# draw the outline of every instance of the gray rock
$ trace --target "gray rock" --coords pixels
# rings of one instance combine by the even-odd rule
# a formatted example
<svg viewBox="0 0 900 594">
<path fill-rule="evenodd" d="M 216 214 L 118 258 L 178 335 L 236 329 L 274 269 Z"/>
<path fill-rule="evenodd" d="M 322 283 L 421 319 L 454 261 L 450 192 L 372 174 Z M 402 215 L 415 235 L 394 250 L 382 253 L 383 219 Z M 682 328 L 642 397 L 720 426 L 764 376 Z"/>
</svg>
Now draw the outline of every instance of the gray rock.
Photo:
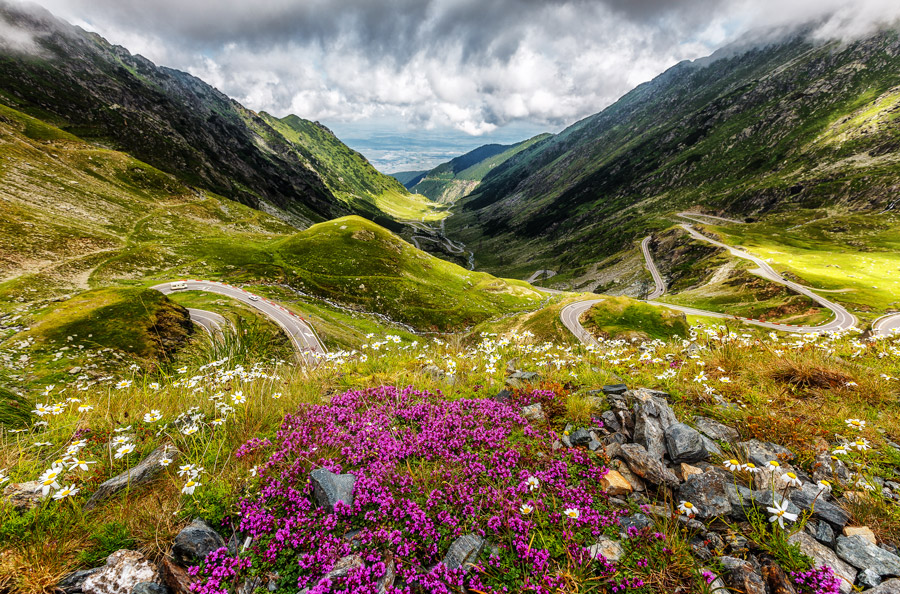
<svg viewBox="0 0 900 594">
<path fill-rule="evenodd" d="M 360 555 L 356 554 L 352 554 L 341 558 L 336 562 L 332 568 L 324 577 L 329 579 L 336 580 L 347 576 L 351 570 L 361 568 L 365 565 L 364 561 Z"/>
<path fill-rule="evenodd" d="M 731 516 L 736 519 L 742 520 L 747 518 L 747 514 L 755 505 L 763 515 L 768 513 L 765 508 L 773 505 L 774 501 L 772 491 L 768 489 L 752 491 L 744 486 L 726 482 L 725 491 L 732 508 Z M 789 500 L 787 500 L 789 513 L 799 514 L 801 510 Z M 778 502 L 782 501 L 780 493 L 777 496 Z"/>
<path fill-rule="evenodd" d="M 474 565 L 485 546 L 485 540 L 477 535 L 469 533 L 458 537 L 451 545 L 446 555 L 443 560 L 444 565 L 449 569 L 454 570 L 461 567 L 466 571 Z"/>
<path fill-rule="evenodd" d="M 608 433 L 614 433 L 619 431 L 622 429 L 622 425 L 614 412 L 610 410 L 603 412 L 600 417 L 603 422 L 605 431 Z"/>
<path fill-rule="evenodd" d="M 133 587 L 130 594 L 167 594 L 168 590 L 163 586 L 155 582 L 140 582 Z"/>
<path fill-rule="evenodd" d="M 723 472 L 716 469 L 712 469 L 701 474 L 690 475 L 685 482 L 679 486 L 679 498 L 691 502 L 697 508 L 696 516 L 701 519 L 705 519 L 730 515 L 732 511 L 732 505 L 726 490 L 728 476 Z"/>
<path fill-rule="evenodd" d="M 584 429 L 577 429 L 568 436 L 571 445 L 577 447 L 586 446 L 590 443 L 592 439 L 590 433 Z"/>
<path fill-rule="evenodd" d="M 621 454 L 631 471 L 637 475 L 655 485 L 664 485 L 675 488 L 680 484 L 677 477 L 672 471 L 665 467 L 659 458 L 653 458 L 644 447 L 638 444 L 622 444 L 620 448 Z"/>
<path fill-rule="evenodd" d="M 625 384 L 614 384 L 612 385 L 604 385 L 601 389 L 604 394 L 609 395 L 620 395 L 625 393 L 628 389 Z"/>
<path fill-rule="evenodd" d="M 846 465 L 840 460 L 833 459 L 829 453 L 823 453 L 816 456 L 812 479 L 817 482 L 821 480 L 827 480 L 833 482 L 849 482 L 851 474 Z"/>
<path fill-rule="evenodd" d="M 654 459 L 661 459 L 667 453 L 664 432 L 670 426 L 677 423 L 676 417 L 664 398 L 654 395 L 652 391 L 640 389 L 630 392 L 635 400 L 635 404 L 633 408 L 635 423 L 633 437 L 635 443 L 643 446 Z"/>
<path fill-rule="evenodd" d="M 708 457 L 708 453 L 704 445 L 701 434 L 698 431 L 687 425 L 682 423 L 675 423 L 665 429 L 664 434 L 667 450 L 670 458 L 674 463 L 689 462 L 696 462 L 704 459 Z"/>
<path fill-rule="evenodd" d="M 101 570 L 101 567 L 76 571 L 67 575 L 57 583 L 57 588 L 67 594 L 81 594 L 83 591 L 82 587 L 84 582 L 88 577 Z"/>
<path fill-rule="evenodd" d="M 532 372 L 516 371 L 508 377 L 512 379 L 525 381 L 530 382 L 536 381 L 540 379 L 540 375 L 536 372 Z"/>
<path fill-rule="evenodd" d="M 716 442 L 706 436 L 701 434 L 702 441 L 705 448 L 709 455 L 715 456 L 719 458 L 725 458 L 725 453 L 719 446 Z"/>
<path fill-rule="evenodd" d="M 527 420 L 534 423 L 546 422 L 546 416 L 540 403 L 536 403 L 531 405 L 523 407 L 520 412 L 522 416 Z"/>
<path fill-rule="evenodd" d="M 739 433 L 734 429 L 715 420 L 707 417 L 695 416 L 693 420 L 696 429 L 709 438 L 713 440 L 723 441 L 732 444 L 737 443 L 740 437 Z"/>
<path fill-rule="evenodd" d="M 877 573 L 868 568 L 860 571 L 857 578 L 859 586 L 865 589 L 874 588 L 882 584 L 882 579 Z"/>
<path fill-rule="evenodd" d="M 850 593 L 857 576 L 857 571 L 849 564 L 840 559 L 832 549 L 820 543 L 804 532 L 798 532 L 789 537 L 789 542 L 798 545 L 802 553 L 812 558 L 817 566 L 827 565 L 831 567 L 836 575 L 841 581 L 841 592 L 845 594 Z"/>
<path fill-rule="evenodd" d="M 762 442 L 754 439 L 737 444 L 746 452 L 748 459 L 758 467 L 762 468 L 766 466 L 769 461 L 776 460 L 781 462 L 794 460 L 794 455 L 788 449 L 780 445 L 768 442 Z"/>
<path fill-rule="evenodd" d="M 36 507 L 43 498 L 42 493 L 42 485 L 39 480 L 17 483 L 13 483 L 6 486 L 3 491 L 3 499 L 19 511 L 24 511 Z"/>
<path fill-rule="evenodd" d="M 175 562 L 184 567 L 188 567 L 192 565 L 198 565 L 211 552 L 226 546 L 225 540 L 211 527 L 204 521 L 198 518 L 193 520 L 190 524 L 180 531 L 174 541 L 171 554 Z"/>
<path fill-rule="evenodd" d="M 607 397 L 607 401 L 609 402 L 611 409 L 617 413 L 629 410 L 628 397 L 626 394 L 609 394 Z"/>
<path fill-rule="evenodd" d="M 123 549 L 115 552 L 108 557 L 106 565 L 85 579 L 82 584 L 82 591 L 86 594 L 129 594 L 136 585 L 142 582 L 158 582 L 158 568 L 140 552 Z"/>
<path fill-rule="evenodd" d="M 841 508 L 825 499 L 825 493 L 820 494 L 819 490 L 816 486 L 809 483 L 804 483 L 800 489 L 797 489 L 790 493 L 790 500 L 799 508 L 803 510 L 813 510 L 813 517 L 824 520 L 835 527 L 839 529 L 846 525 L 849 520 L 849 514 Z"/>
<path fill-rule="evenodd" d="M 852 537 L 838 536 L 835 550 L 840 558 L 858 569 L 870 569 L 880 577 L 891 577 L 900 576 L 900 557 L 896 556 L 865 540 L 862 536 L 857 535 Z"/>
<path fill-rule="evenodd" d="M 617 541 L 605 536 L 601 536 L 596 544 L 592 545 L 588 550 L 592 559 L 597 559 L 601 556 L 611 562 L 618 562 L 624 555 L 624 550 L 621 544 Z"/>
<path fill-rule="evenodd" d="M 172 445 L 162 445 L 135 466 L 101 484 L 84 505 L 84 510 L 90 510 L 103 500 L 125 489 L 132 489 L 151 482 L 163 471 L 164 467 L 160 465 L 160 460 L 167 457 L 173 460 L 177 459 L 179 453 Z"/>
<path fill-rule="evenodd" d="M 506 402 L 512 399 L 513 393 L 506 389 L 502 389 L 494 396 L 494 400 L 502 402 Z"/>
<path fill-rule="evenodd" d="M 878 586 L 870 590 L 865 591 L 865 594 L 900 594 L 900 579 L 891 579 L 883 582 Z"/>
<path fill-rule="evenodd" d="M 342 474 L 338 475 L 324 468 L 318 468 L 309 473 L 313 489 L 313 499 L 320 506 L 332 511 L 339 500 L 348 506 L 353 507 L 353 489 L 357 478 L 351 474 Z"/>
<path fill-rule="evenodd" d="M 836 541 L 834 532 L 830 525 L 826 522 L 820 521 L 817 526 L 814 536 L 815 539 L 822 544 L 833 549 Z"/>
<path fill-rule="evenodd" d="M 727 587 L 733 588 L 736 592 L 742 592 L 746 594 L 767 594 L 766 585 L 762 577 L 754 568 L 750 563 L 744 560 L 728 556 L 719 557 L 719 561 L 723 569 L 721 577 Z"/>
<path fill-rule="evenodd" d="M 619 517 L 619 525 L 625 530 L 630 527 L 634 527 L 640 530 L 652 526 L 653 524 L 649 517 L 642 513 L 634 513 L 629 515 Z"/>
</svg>

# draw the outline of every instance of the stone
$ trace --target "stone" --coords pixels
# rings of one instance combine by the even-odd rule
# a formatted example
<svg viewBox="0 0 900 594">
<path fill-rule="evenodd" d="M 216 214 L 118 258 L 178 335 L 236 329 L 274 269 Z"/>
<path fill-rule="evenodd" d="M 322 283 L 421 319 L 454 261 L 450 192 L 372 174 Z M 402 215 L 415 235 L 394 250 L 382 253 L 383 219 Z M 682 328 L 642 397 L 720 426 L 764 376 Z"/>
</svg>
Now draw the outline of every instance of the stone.
<svg viewBox="0 0 900 594">
<path fill-rule="evenodd" d="M 68 373 L 74 375 L 79 373 L 82 371 L 82 367 L 78 366 L 75 366 L 68 371 Z"/>
<path fill-rule="evenodd" d="M 494 396 L 494 400 L 501 402 L 506 402 L 512 399 L 513 395 L 512 392 L 506 389 L 502 389 Z"/>
<path fill-rule="evenodd" d="M 352 569 L 356 569 L 364 567 L 365 563 L 361 556 L 357 554 L 352 554 L 341 558 L 337 561 L 329 572 L 325 574 L 324 578 L 336 580 L 347 576 Z"/>
<path fill-rule="evenodd" d="M 754 568 L 750 563 L 744 560 L 728 556 L 718 558 L 723 570 L 720 576 L 727 587 L 746 594 L 766 594 L 766 586 L 762 577 Z"/>
<path fill-rule="evenodd" d="M 839 459 L 832 458 L 830 454 L 826 452 L 816 456 L 812 479 L 816 482 L 823 480 L 827 480 L 833 482 L 846 483 L 850 481 L 851 473 L 845 464 Z"/>
<path fill-rule="evenodd" d="M 633 527 L 639 530 L 651 527 L 653 524 L 649 517 L 642 513 L 635 513 L 619 517 L 619 521 L 620 527 L 626 530 L 631 527 Z"/>
<path fill-rule="evenodd" d="M 701 438 L 706 449 L 709 455 L 715 456 L 719 458 L 725 458 L 725 453 L 719 446 L 716 442 L 710 439 L 706 436 L 701 434 Z"/>
<path fill-rule="evenodd" d="M 612 496 L 627 495 L 635 490 L 632 486 L 619 471 L 610 469 L 600 480 L 602 489 Z"/>
<path fill-rule="evenodd" d="M 605 536 L 601 536 L 598 542 L 589 548 L 589 552 L 592 559 L 597 559 L 601 556 L 607 560 L 614 563 L 619 561 L 624 555 L 624 550 L 621 544 L 617 541 Z"/>
<path fill-rule="evenodd" d="M 694 416 L 693 421 L 695 428 L 707 437 L 713 440 L 723 441 L 732 444 L 737 443 L 740 437 L 738 431 L 711 418 L 699 416 Z"/>
<path fill-rule="evenodd" d="M 877 546 L 877 540 L 872 530 L 867 526 L 845 526 L 843 529 L 843 535 L 847 537 L 860 536 L 872 544 Z"/>
<path fill-rule="evenodd" d="M 789 537 L 789 542 L 798 545 L 802 553 L 812 558 L 817 566 L 827 565 L 831 567 L 835 574 L 841 581 L 840 591 L 845 594 L 850 593 L 857 578 L 856 569 L 838 557 L 832 549 L 820 543 L 804 532 L 798 532 Z"/>
<path fill-rule="evenodd" d="M 836 540 L 835 534 L 832 528 L 827 522 L 822 521 L 818 523 L 814 537 L 817 541 L 826 546 L 832 548 L 834 547 Z"/>
<path fill-rule="evenodd" d="M 17 511 L 24 511 L 36 507 L 42 499 L 42 486 L 40 482 L 36 480 L 7 485 L 3 491 L 3 497 L 5 501 L 14 507 Z"/>
<path fill-rule="evenodd" d="M 738 445 L 746 452 L 748 459 L 760 468 L 765 467 L 769 461 L 776 460 L 780 462 L 790 461 L 794 459 L 794 454 L 784 447 L 770 442 L 763 442 L 754 439 L 749 441 L 739 442 Z"/>
<path fill-rule="evenodd" d="M 869 589 L 874 588 L 882 584 L 882 579 L 877 573 L 872 570 L 867 568 L 859 572 L 857 580 L 860 587 L 864 589 Z"/>
<path fill-rule="evenodd" d="M 533 423 L 540 423 L 546 421 L 546 416 L 540 403 L 536 403 L 531 405 L 523 407 L 520 412 L 523 418 Z"/>
<path fill-rule="evenodd" d="M 862 536 L 857 535 L 850 537 L 838 536 L 835 550 L 838 556 L 845 561 L 858 569 L 870 569 L 882 577 L 891 577 L 900 576 L 900 557 L 886 551 L 871 543 Z"/>
<path fill-rule="evenodd" d="M 800 489 L 793 490 L 789 496 L 792 503 L 802 510 L 813 510 L 813 517 L 827 522 L 837 528 L 841 528 L 845 526 L 850 518 L 848 513 L 836 505 L 826 500 L 826 494 L 820 492 L 817 486 L 810 483 L 804 483 Z"/>
<path fill-rule="evenodd" d="M 458 537 L 451 545 L 446 555 L 443 560 L 444 565 L 450 570 L 454 570 L 462 567 L 466 571 L 474 565 L 485 546 L 485 540 L 477 535 L 469 533 Z"/>
<path fill-rule="evenodd" d="M 617 395 L 621 395 L 625 393 L 628 389 L 625 384 L 615 384 L 611 385 L 605 385 L 601 387 L 602 392 L 607 395 L 611 395 L 613 394 Z"/>
<path fill-rule="evenodd" d="M 351 508 L 353 504 L 353 489 L 357 478 L 351 474 L 336 474 L 324 468 L 317 468 L 310 473 L 310 478 L 313 488 L 313 500 L 321 507 L 332 511 L 338 500 Z"/>
<path fill-rule="evenodd" d="M 664 434 L 667 450 L 670 458 L 674 463 L 687 462 L 695 462 L 700 461 L 708 457 L 708 453 L 704 445 L 701 434 L 696 430 L 685 424 L 681 423 L 675 423 L 665 429 Z"/>
<path fill-rule="evenodd" d="M 644 447 L 651 457 L 661 460 L 667 452 L 665 441 L 665 431 L 668 427 L 677 423 L 674 413 L 663 398 L 653 395 L 650 391 L 641 389 L 631 392 L 635 401 L 633 409 L 635 421 L 633 437 L 634 442 Z"/>
<path fill-rule="evenodd" d="M 662 464 L 661 460 L 652 458 L 646 449 L 642 445 L 636 444 L 624 444 L 620 446 L 622 455 L 631 470 L 643 479 L 655 485 L 660 486 L 665 485 L 674 488 L 678 487 L 679 483 L 678 478 L 667 468 Z"/>
<path fill-rule="evenodd" d="M 156 566 L 152 563 L 140 552 L 122 549 L 111 554 L 107 559 L 106 565 L 85 579 L 82 585 L 82 591 L 86 594 L 130 594 L 132 590 L 139 582 L 156 582 L 158 578 L 158 571 Z"/>
<path fill-rule="evenodd" d="M 626 463 L 620 460 L 616 460 L 612 463 L 615 468 L 624 478 L 630 485 L 634 492 L 638 493 L 642 493 L 646 491 L 646 487 L 644 481 L 638 476 L 632 472 Z"/>
<path fill-rule="evenodd" d="M 696 508 L 696 516 L 700 519 L 710 519 L 716 517 L 722 517 L 730 515 L 732 511 L 732 504 L 726 491 L 727 475 L 722 471 L 712 469 L 703 473 L 689 476 L 680 486 L 678 490 L 680 499 L 691 502 Z"/>
<path fill-rule="evenodd" d="M 158 447 L 139 463 L 131 468 L 101 484 L 94 492 L 84 505 L 84 510 L 90 510 L 103 500 L 114 495 L 122 490 L 135 488 L 153 481 L 164 469 L 159 460 L 167 457 L 174 461 L 180 453 L 172 446 L 167 444 Z"/>
<path fill-rule="evenodd" d="M 577 429 L 568 436 L 572 446 L 577 447 L 586 447 L 590 443 L 592 439 L 590 434 L 587 430 L 583 429 Z"/>
<path fill-rule="evenodd" d="M 614 411 L 608 410 L 602 413 L 600 417 L 603 422 L 604 427 L 607 431 L 607 433 L 614 433 L 622 430 L 622 426 Z"/>
<path fill-rule="evenodd" d="M 698 475 L 703 473 L 703 470 L 699 468 L 686 463 L 680 463 L 680 472 L 682 480 L 687 480 L 687 478 L 694 475 Z"/>
<path fill-rule="evenodd" d="M 226 547 L 226 542 L 216 531 L 203 520 L 198 518 L 193 520 L 190 524 L 180 531 L 175 538 L 171 552 L 172 558 L 179 564 L 185 567 L 193 565 L 199 565 L 209 553 L 220 548 Z"/>
<path fill-rule="evenodd" d="M 131 594 L 167 594 L 167 588 L 155 582 L 140 582 L 131 590 Z"/>
<path fill-rule="evenodd" d="M 76 571 L 69 574 L 62 578 L 57 585 L 57 589 L 62 591 L 66 594 L 81 594 L 83 591 L 82 587 L 85 580 L 91 575 L 99 571 L 102 567 Z"/>
<path fill-rule="evenodd" d="M 796 594 L 796 590 L 794 589 L 790 579 L 781 568 L 773 559 L 767 558 L 762 558 L 760 566 L 760 572 L 768 586 L 767 590 L 768 594 Z"/>
<path fill-rule="evenodd" d="M 730 530 L 724 535 L 724 540 L 727 547 L 733 552 L 742 554 L 747 552 L 749 548 L 749 539 L 740 534 Z"/>
<path fill-rule="evenodd" d="M 883 582 L 878 586 L 869 590 L 866 590 L 865 594 L 900 594 L 900 579 L 891 579 Z"/>
<path fill-rule="evenodd" d="M 177 564 L 169 557 L 165 555 L 161 562 L 160 572 L 164 583 L 173 594 L 191 594 L 190 585 L 195 579 L 189 575 L 187 569 Z"/>
</svg>

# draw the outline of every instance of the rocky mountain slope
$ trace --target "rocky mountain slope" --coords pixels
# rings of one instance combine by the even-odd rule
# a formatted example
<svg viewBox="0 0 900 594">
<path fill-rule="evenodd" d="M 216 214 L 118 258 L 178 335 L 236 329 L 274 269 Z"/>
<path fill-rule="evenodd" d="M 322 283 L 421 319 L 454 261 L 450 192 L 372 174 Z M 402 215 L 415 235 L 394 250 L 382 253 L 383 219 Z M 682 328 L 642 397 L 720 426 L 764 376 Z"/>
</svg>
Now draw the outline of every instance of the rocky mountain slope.
<svg viewBox="0 0 900 594">
<path fill-rule="evenodd" d="M 482 146 L 442 164 L 423 174 L 419 172 L 401 172 L 393 175 L 409 189 L 440 203 L 452 203 L 475 190 L 483 178 L 494 169 L 525 149 L 551 136 L 548 134 L 541 134 L 530 139 L 510 145 L 489 144 Z"/>
<path fill-rule="evenodd" d="M 355 212 L 374 219 L 380 217 L 378 186 L 389 187 L 393 181 L 370 167 L 354 170 L 355 183 L 373 187 L 353 196 L 337 195 L 328 181 L 335 175 L 326 169 L 322 152 L 338 145 L 341 151 L 350 150 L 334 138 L 326 148 L 306 145 L 297 137 L 287 138 L 274 128 L 272 118 L 254 113 L 202 81 L 186 73 L 162 67 L 90 33 L 59 20 L 39 8 L 0 4 L 0 18 L 32 40 L 32 47 L 25 50 L 4 45 L 0 52 L 0 101 L 94 143 L 128 153 L 191 184 L 277 215 L 297 226 Z M 394 188 L 400 196 L 402 188 Z"/>
<path fill-rule="evenodd" d="M 724 48 L 707 59 L 680 63 L 646 84 L 640 85 L 612 106 L 527 149 L 490 171 L 477 189 L 456 207 L 456 215 L 448 220 L 448 233 L 475 248 L 480 266 L 512 272 L 524 266 L 574 270 L 630 247 L 647 230 L 669 226 L 659 216 L 689 205 L 718 212 L 754 217 L 801 208 L 876 212 L 894 207 L 894 189 L 898 182 L 896 117 L 900 106 L 900 40 L 895 31 L 883 31 L 864 39 L 848 42 L 814 42 L 802 31 L 770 43 L 744 43 Z"/>
</svg>

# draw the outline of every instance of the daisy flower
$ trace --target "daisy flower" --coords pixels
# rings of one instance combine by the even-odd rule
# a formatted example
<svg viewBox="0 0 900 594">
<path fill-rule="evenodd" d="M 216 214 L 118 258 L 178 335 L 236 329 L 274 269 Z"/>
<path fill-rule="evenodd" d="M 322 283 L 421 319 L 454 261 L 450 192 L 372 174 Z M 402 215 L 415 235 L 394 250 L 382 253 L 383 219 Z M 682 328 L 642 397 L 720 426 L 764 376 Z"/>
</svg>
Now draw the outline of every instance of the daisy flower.
<svg viewBox="0 0 900 594">
<path fill-rule="evenodd" d="M 60 489 L 53 495 L 53 499 L 58 500 L 64 499 L 64 498 L 76 495 L 80 489 L 73 486 L 69 485 Z"/>
<path fill-rule="evenodd" d="M 576 508 L 566 508 L 563 513 L 569 518 L 572 519 L 578 519 L 580 516 L 580 511 Z"/>
<path fill-rule="evenodd" d="M 530 476 L 526 482 L 529 488 L 529 490 L 533 491 L 537 490 L 540 486 L 540 481 L 536 477 Z"/>
<path fill-rule="evenodd" d="M 751 462 L 748 462 L 743 465 L 743 469 L 748 472 L 752 474 L 754 474 L 760 470 Z"/>
<path fill-rule="evenodd" d="M 786 486 L 796 487 L 800 487 L 802 483 L 795 473 L 791 472 L 786 472 L 781 476 L 781 480 L 785 483 Z"/>
<path fill-rule="evenodd" d="M 133 384 L 131 380 L 124 379 L 119 381 L 116 385 L 117 390 L 118 389 L 124 389 L 129 387 Z"/>
<path fill-rule="evenodd" d="M 849 419 L 845 420 L 845 422 L 849 428 L 858 429 L 856 430 L 861 430 L 866 426 L 866 421 L 859 419 Z"/>
<path fill-rule="evenodd" d="M 164 456 L 164 457 L 160 459 L 159 464 L 164 467 L 166 467 L 170 465 L 173 461 L 173 459 L 168 457 L 169 456 Z"/>
<path fill-rule="evenodd" d="M 867 439 L 863 438 L 860 438 L 853 443 L 853 445 L 857 450 L 861 451 L 865 451 L 872 448 Z"/>
<path fill-rule="evenodd" d="M 830 492 L 832 488 L 832 484 L 828 480 L 822 479 L 824 480 L 819 480 L 816 484 L 820 492 Z"/>
<path fill-rule="evenodd" d="M 77 411 L 80 412 L 88 412 L 94 409 L 95 408 L 91 405 L 87 404 L 84 404 L 77 407 Z"/>
<path fill-rule="evenodd" d="M 197 487 L 203 485 L 197 482 L 192 479 L 189 479 L 181 490 L 182 493 L 188 495 L 192 495 Z"/>
<path fill-rule="evenodd" d="M 738 471 L 742 469 L 742 465 L 737 459 L 731 459 L 726 461 L 724 465 L 728 470 L 733 471 Z"/>
<path fill-rule="evenodd" d="M 683 514 L 692 519 L 696 514 L 696 508 L 691 502 L 682 500 L 678 507 L 678 511 Z"/>
<path fill-rule="evenodd" d="M 157 409 L 153 409 L 150 413 L 145 414 L 143 419 L 145 423 L 152 423 L 158 421 L 162 418 L 161 412 Z"/>
<path fill-rule="evenodd" d="M 788 511 L 788 501 L 782 501 L 780 502 L 776 501 L 773 507 L 766 507 L 767 511 L 772 514 L 769 518 L 769 522 L 772 523 L 777 522 L 783 530 L 784 527 L 784 520 L 786 519 L 792 522 L 797 520 L 797 514 L 789 513 Z"/>
<path fill-rule="evenodd" d="M 127 443 L 118 448 L 114 456 L 115 459 L 120 459 L 127 455 L 131 453 L 135 450 L 135 445 Z"/>
<path fill-rule="evenodd" d="M 519 510 L 522 515 L 528 515 L 532 513 L 533 509 L 534 508 L 530 505 L 528 504 L 524 504 L 520 506 Z"/>
</svg>

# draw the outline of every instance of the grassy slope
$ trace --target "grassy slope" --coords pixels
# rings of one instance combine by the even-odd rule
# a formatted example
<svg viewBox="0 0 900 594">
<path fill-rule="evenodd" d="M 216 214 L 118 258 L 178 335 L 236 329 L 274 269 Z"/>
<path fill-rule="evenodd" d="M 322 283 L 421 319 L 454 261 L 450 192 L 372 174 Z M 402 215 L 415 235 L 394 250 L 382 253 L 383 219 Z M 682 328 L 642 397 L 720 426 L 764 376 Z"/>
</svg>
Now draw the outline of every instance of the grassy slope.
<svg viewBox="0 0 900 594">
<path fill-rule="evenodd" d="M 512 145 L 485 145 L 440 165 L 427 172 L 423 178 L 410 188 L 437 202 L 451 203 L 475 190 L 482 179 L 493 169 L 527 148 L 549 137 L 549 134 L 542 134 Z"/>
<path fill-rule="evenodd" d="M 292 143 L 315 167 L 329 188 L 336 196 L 355 208 L 364 210 L 367 203 L 397 219 L 406 220 L 433 220 L 440 217 L 431 204 L 424 196 L 412 194 L 397 180 L 378 171 L 359 153 L 346 146 L 326 126 L 291 115 L 279 119 L 263 112 L 259 115 L 271 126 Z"/>
<path fill-rule="evenodd" d="M 661 307 L 656 307 L 625 297 L 609 297 L 594 305 L 584 313 L 582 320 L 584 327 L 596 336 L 612 339 L 667 339 L 677 337 L 685 338 L 690 332 L 686 317 L 683 313 Z"/>
</svg>

